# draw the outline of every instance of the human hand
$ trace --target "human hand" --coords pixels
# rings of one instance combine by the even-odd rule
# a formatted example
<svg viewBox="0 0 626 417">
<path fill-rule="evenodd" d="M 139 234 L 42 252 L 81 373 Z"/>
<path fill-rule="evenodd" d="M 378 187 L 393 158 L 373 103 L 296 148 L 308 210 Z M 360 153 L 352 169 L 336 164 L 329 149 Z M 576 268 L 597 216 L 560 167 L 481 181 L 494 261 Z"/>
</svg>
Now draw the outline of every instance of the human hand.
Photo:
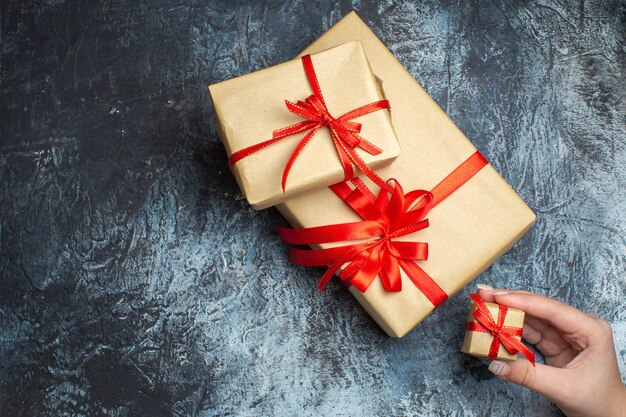
<svg viewBox="0 0 626 417">
<path fill-rule="evenodd" d="M 514 291 L 497 289 L 484 285 L 478 285 L 480 297 L 487 302 L 494 302 L 524 311 L 526 315 L 523 330 L 523 338 L 528 342 L 535 345 L 545 358 L 545 364 L 536 364 L 535 368 L 527 359 L 521 359 L 511 362 L 492 361 L 488 369 L 500 378 L 529 388 L 547 397 L 553 402 L 569 417 L 581 416 L 626 417 L 626 388 L 622 382 L 618 369 L 611 327 L 606 321 L 578 310 L 571 306 L 544 296 L 523 291 Z"/>
</svg>

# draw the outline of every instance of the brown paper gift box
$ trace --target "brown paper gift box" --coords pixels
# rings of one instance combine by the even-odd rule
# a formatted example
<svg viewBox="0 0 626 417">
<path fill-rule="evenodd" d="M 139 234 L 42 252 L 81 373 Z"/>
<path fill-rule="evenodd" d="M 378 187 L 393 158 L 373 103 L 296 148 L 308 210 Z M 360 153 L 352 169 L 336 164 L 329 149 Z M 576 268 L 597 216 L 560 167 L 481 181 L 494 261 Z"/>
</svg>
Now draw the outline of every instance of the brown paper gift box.
<svg viewBox="0 0 626 417">
<path fill-rule="evenodd" d="M 285 100 L 295 102 L 306 99 L 312 92 L 300 58 L 267 69 L 208 86 L 217 118 L 217 129 L 229 157 L 236 151 L 272 138 L 272 131 L 305 120 L 287 110 Z M 281 187 L 282 171 L 290 155 L 305 132 L 285 138 L 237 162 L 232 169 L 239 185 L 250 204 L 256 209 L 262 209 L 279 203 L 290 196 L 309 190 L 323 188 L 343 180 L 345 175 L 329 132 L 327 128 L 321 128 L 297 158 L 289 176 L 284 193 Z M 362 47 L 358 42 L 352 41 L 311 55 L 320 86 L 330 113 L 336 117 L 363 105 L 384 99 L 379 85 L 370 68 Z M 369 167 L 373 169 L 389 164 L 400 154 L 400 148 L 387 110 L 380 110 L 353 120 L 362 124 L 361 136 L 384 151 L 375 156 L 357 148 L 358 153 Z"/>
<path fill-rule="evenodd" d="M 494 336 L 489 333 L 466 330 L 463 344 L 461 351 L 468 354 L 479 357 L 484 358 L 488 356 L 491 344 Z M 520 310 L 512 308 L 508 308 L 504 322 L 504 326 L 522 328 L 524 321 L 525 313 Z M 510 354 L 502 344 L 500 344 L 496 359 L 505 360 L 517 360 L 517 354 Z M 499 310 L 498 304 L 492 303 L 485 303 L 492 316 L 497 321 Z M 476 309 L 476 304 L 471 301 L 470 309 L 467 320 L 467 322 L 475 322 L 476 320 L 473 314 Z M 520 341 L 522 337 L 515 337 Z"/>
<path fill-rule="evenodd" d="M 392 178 L 399 180 L 406 192 L 416 189 L 431 189 L 476 150 L 472 144 L 355 13 L 350 13 L 302 53 L 314 53 L 356 39 L 362 44 L 373 71 L 380 80 L 393 109 L 391 116 L 402 151 L 401 155 L 389 166 L 376 171 L 383 179 Z M 460 290 L 510 248 L 530 227 L 536 218 L 534 214 L 491 165 L 488 165 L 428 214 L 430 227 L 415 234 L 414 240 L 429 243 L 429 259 L 418 263 L 450 297 Z M 433 311 L 434 307 L 428 300 L 403 273 L 401 292 L 385 292 L 378 277 L 363 294 L 353 286 L 349 289 L 358 301 L 390 337 L 402 337 Z M 358 221 L 358 216 L 329 189 L 321 189 L 286 200 L 276 207 L 294 227 L 306 227 Z M 377 190 L 370 181 L 366 181 L 372 190 Z"/>
</svg>

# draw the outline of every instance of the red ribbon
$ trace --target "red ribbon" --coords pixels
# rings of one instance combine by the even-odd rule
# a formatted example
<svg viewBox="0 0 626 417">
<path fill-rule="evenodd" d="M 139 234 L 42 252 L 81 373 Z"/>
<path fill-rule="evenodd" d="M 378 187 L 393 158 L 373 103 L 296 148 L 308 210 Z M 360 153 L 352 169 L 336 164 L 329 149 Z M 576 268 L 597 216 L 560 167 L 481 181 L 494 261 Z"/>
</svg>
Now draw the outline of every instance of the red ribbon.
<svg viewBox="0 0 626 417">
<path fill-rule="evenodd" d="M 289 173 L 295 161 L 303 149 L 321 127 L 326 126 L 329 130 L 347 180 L 354 176 L 353 163 L 369 178 L 381 188 L 388 189 L 388 185 L 367 166 L 360 156 L 356 153 L 355 148 L 360 148 L 369 154 L 376 155 L 380 154 L 382 150 L 360 136 L 361 124 L 351 121 L 355 118 L 380 110 L 390 108 L 389 100 L 381 100 L 359 107 L 336 118 L 331 115 L 325 103 L 311 59 L 310 54 L 301 57 L 306 76 L 314 93 L 304 100 L 293 103 L 285 100 L 286 107 L 289 111 L 306 119 L 307 120 L 275 130 L 271 139 L 259 143 L 240 150 L 231 155 L 230 162 L 231 167 L 240 160 L 284 138 L 303 132 L 308 132 L 299 142 L 290 156 L 283 170 L 281 185 L 284 193 Z"/>
<path fill-rule="evenodd" d="M 476 174 L 489 162 L 477 151 L 430 191 L 416 190 L 405 194 L 399 183 L 393 179 L 393 186 L 381 190 L 376 197 L 359 178 L 352 180 L 353 189 L 345 182 L 330 186 L 332 190 L 361 217 L 362 221 L 300 229 L 278 228 L 278 233 L 286 243 L 308 245 L 356 240 L 361 242 L 330 248 L 313 250 L 289 248 L 290 260 L 296 264 L 308 266 L 330 266 L 317 285 L 322 291 L 334 274 L 345 265 L 338 275 L 346 285 L 353 285 L 364 293 L 378 274 L 386 291 L 401 292 L 402 285 L 400 272 L 401 268 L 421 292 L 436 306 L 447 299 L 447 294 L 415 261 L 428 260 L 428 243 L 399 241 L 395 239 L 428 227 L 428 222 L 425 218 L 429 211 Z"/>
<path fill-rule="evenodd" d="M 492 360 L 497 359 L 498 351 L 501 343 L 510 354 L 515 354 L 520 353 L 528 359 L 535 366 L 535 354 L 528 348 L 517 338 L 522 336 L 523 328 L 504 326 L 505 319 L 508 309 L 505 305 L 499 304 L 498 317 L 496 321 L 482 299 L 476 294 L 468 294 L 476 305 L 476 309 L 473 313 L 474 318 L 478 321 L 466 323 L 466 329 L 470 331 L 485 332 L 493 335 L 493 340 L 491 344 L 487 359 Z"/>
</svg>

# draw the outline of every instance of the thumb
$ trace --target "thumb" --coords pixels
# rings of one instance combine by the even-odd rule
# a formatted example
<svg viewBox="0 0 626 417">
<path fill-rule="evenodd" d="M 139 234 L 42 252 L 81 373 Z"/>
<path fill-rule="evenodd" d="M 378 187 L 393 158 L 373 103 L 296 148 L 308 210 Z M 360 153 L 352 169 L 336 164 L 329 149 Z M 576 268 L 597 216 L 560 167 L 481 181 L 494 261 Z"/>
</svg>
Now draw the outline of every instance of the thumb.
<svg viewBox="0 0 626 417">
<path fill-rule="evenodd" d="M 563 375 L 564 370 L 541 364 L 534 366 L 526 359 L 520 359 L 510 362 L 496 361 L 491 362 L 488 369 L 493 373 L 500 378 L 525 387 L 537 392 L 545 396 L 554 401 L 559 401 L 561 393 L 568 391 L 567 387 L 568 383 L 566 375 Z"/>
</svg>

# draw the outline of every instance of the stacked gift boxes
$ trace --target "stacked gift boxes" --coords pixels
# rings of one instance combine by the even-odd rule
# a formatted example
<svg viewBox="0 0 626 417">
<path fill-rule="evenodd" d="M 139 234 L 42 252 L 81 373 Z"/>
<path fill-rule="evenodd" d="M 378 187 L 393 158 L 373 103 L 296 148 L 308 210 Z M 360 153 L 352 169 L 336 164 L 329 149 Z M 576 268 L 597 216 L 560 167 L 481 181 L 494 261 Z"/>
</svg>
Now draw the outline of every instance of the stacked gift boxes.
<svg viewBox="0 0 626 417">
<path fill-rule="evenodd" d="M 308 265 L 323 264 L 330 267 L 320 286 L 326 285 L 330 273 L 337 273 L 355 297 L 390 337 L 403 337 L 449 296 L 457 292 L 510 248 L 534 222 L 535 215 L 355 13 L 350 13 L 303 52 L 303 58 L 209 87 L 217 117 L 219 134 L 231 159 L 233 172 L 248 201 L 257 209 L 274 205 L 295 229 L 280 231 L 287 243 L 307 243 L 313 250 L 291 249 L 291 257 L 296 263 Z"/>
</svg>

